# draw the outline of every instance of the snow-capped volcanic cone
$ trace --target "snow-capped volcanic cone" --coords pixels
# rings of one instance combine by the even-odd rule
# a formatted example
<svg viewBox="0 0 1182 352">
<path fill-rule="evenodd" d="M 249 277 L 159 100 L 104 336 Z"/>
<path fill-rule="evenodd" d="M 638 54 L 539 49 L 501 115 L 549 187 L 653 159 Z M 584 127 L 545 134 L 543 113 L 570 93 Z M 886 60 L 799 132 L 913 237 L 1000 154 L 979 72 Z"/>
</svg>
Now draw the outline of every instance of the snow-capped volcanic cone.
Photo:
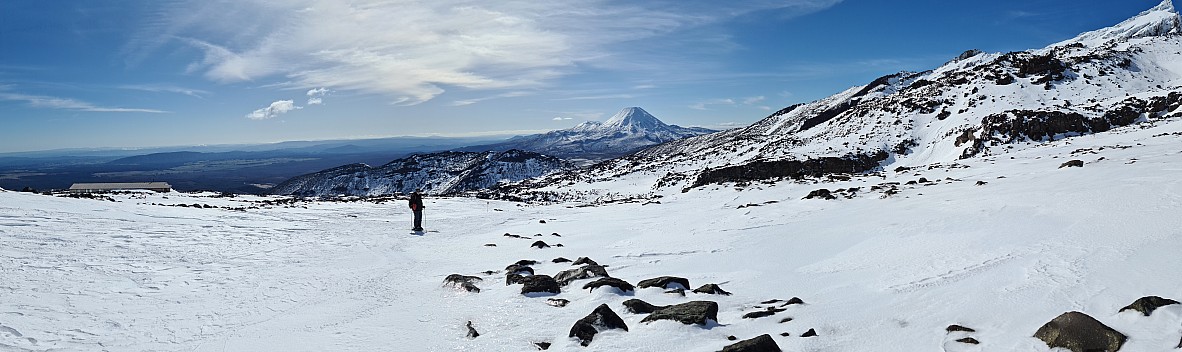
<svg viewBox="0 0 1182 352">
<path fill-rule="evenodd" d="M 693 127 L 689 128 L 666 124 L 640 107 L 629 107 L 623 109 L 604 122 L 588 121 L 571 128 L 540 134 L 515 137 L 503 143 L 480 147 L 495 150 L 515 149 L 526 150 L 564 158 L 601 159 L 625 155 L 647 147 L 683 138 L 716 132 L 708 129 Z"/>
</svg>

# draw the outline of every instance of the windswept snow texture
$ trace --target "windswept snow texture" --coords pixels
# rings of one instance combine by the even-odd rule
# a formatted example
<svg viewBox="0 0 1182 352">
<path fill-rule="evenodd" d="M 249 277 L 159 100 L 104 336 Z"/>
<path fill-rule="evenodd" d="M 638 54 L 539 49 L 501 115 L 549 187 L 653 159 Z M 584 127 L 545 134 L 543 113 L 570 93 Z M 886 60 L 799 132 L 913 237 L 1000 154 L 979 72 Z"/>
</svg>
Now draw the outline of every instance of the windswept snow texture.
<svg viewBox="0 0 1182 352">
<path fill-rule="evenodd" d="M 669 142 L 583 170 L 553 176 L 521 186 L 542 199 L 554 193 L 572 194 L 569 183 L 595 183 L 581 189 L 577 197 L 606 197 L 610 193 L 632 192 L 632 197 L 693 188 L 709 170 L 782 160 L 853 159 L 872 157 L 883 151 L 891 154 L 878 165 L 884 169 L 953 162 L 962 159 L 990 155 L 1004 155 L 1049 141 L 1096 133 L 1182 113 L 1182 36 L 1178 25 L 1179 15 L 1169 1 L 1113 27 L 1084 34 L 1074 40 L 1031 51 L 993 54 L 971 51 L 931 71 L 896 73 L 817 101 L 787 107 L 747 127 Z"/>
<path fill-rule="evenodd" d="M 411 218 L 403 203 L 341 202 L 260 203 L 271 198 L 171 194 L 115 195 L 116 202 L 0 191 L 0 351 L 93 350 L 134 351 L 530 351 L 538 341 L 552 343 L 551 351 L 718 351 L 733 341 L 768 334 L 786 351 L 1050 351 L 1032 335 L 1042 324 L 1067 311 L 1082 311 L 1130 337 L 1122 352 L 1171 351 L 1182 335 L 1182 305 L 1164 306 L 1147 318 L 1137 311 L 1117 312 L 1143 295 L 1182 299 L 1177 280 L 1182 276 L 1182 217 L 1182 121 L 1171 119 L 1136 128 L 1057 141 L 1007 154 L 820 184 L 785 183 L 747 188 L 713 187 L 663 197 L 660 203 L 573 207 L 564 204 L 535 206 L 475 199 L 427 198 L 426 234 L 408 232 Z M 595 259 L 613 277 L 632 283 L 662 276 L 685 277 L 694 288 L 712 282 L 733 295 L 667 294 L 660 289 L 580 289 L 595 278 L 575 280 L 555 296 L 529 297 L 520 294 L 521 285 L 504 285 L 506 266 L 528 258 L 537 274 L 553 275 L 575 266 L 550 261 L 558 257 Z M 673 321 L 640 322 L 647 315 L 627 313 L 621 302 L 634 297 L 661 306 L 703 299 L 719 303 L 717 324 L 685 325 Z M 623 318 L 629 330 L 603 329 L 586 348 L 568 336 L 572 324 L 604 303 Z M 743 314 L 766 310 L 763 301 L 796 297 L 804 301 L 766 318 L 744 319 Z M 801 200 L 817 189 L 860 189 L 852 199 Z M 477 276 L 478 294 L 443 283 L 449 274 Z M 899 190 L 886 198 L 873 187 L 895 182 Z M 944 332 L 952 324 L 973 328 L 976 332 Z M 570 300 L 564 308 L 547 305 L 548 298 Z M 1084 167 L 1058 168 L 1072 158 L 1083 161 Z M 981 342 L 979 346 L 954 342 L 967 335 Z M 538 238 L 552 245 L 544 250 L 529 247 Z M 468 339 L 467 321 L 480 335 Z M 812 328 L 819 336 L 799 337 Z M 906 185 L 922 177 L 930 182 Z"/>
<path fill-rule="evenodd" d="M 293 178 L 275 187 L 271 193 L 280 195 L 325 196 L 347 195 L 354 196 L 388 195 L 398 193 L 406 194 L 418 190 L 431 194 L 450 194 L 486 188 L 504 182 L 511 182 L 544 175 L 559 170 L 573 167 L 569 163 L 553 157 L 519 150 L 511 150 L 502 152 L 445 152 L 415 155 L 375 168 L 362 164 L 347 165 Z"/>
<path fill-rule="evenodd" d="M 494 149 L 521 149 L 566 158 L 601 159 L 625 155 L 646 147 L 683 138 L 711 133 L 716 131 L 698 127 L 689 128 L 666 124 L 638 106 L 623 109 L 604 122 L 588 121 L 569 129 L 554 131 L 542 134 L 515 137 L 503 143 L 487 146 Z"/>
</svg>

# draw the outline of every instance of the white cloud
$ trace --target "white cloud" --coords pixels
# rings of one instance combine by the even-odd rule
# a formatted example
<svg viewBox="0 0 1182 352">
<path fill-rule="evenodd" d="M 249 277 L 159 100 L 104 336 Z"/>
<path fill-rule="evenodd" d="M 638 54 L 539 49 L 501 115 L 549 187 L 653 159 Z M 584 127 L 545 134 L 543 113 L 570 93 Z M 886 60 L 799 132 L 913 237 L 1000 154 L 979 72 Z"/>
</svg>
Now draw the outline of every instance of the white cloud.
<svg viewBox="0 0 1182 352">
<path fill-rule="evenodd" d="M 266 107 L 258 109 L 246 115 L 247 118 L 255 120 L 262 120 L 274 118 L 280 115 L 297 109 L 301 109 L 303 107 L 295 106 L 293 100 L 280 100 L 272 103 Z"/>
<path fill-rule="evenodd" d="M 153 109 L 110 107 L 106 107 L 95 105 L 91 103 L 68 98 L 25 94 L 0 91 L 0 100 L 13 101 L 23 101 L 32 107 L 89 112 L 124 112 L 147 113 L 166 113 L 167 111 Z M 1 85 L 0 88 L 6 88 Z"/>
<path fill-rule="evenodd" d="M 489 100 L 505 98 L 528 96 L 534 94 L 526 91 L 512 91 L 504 93 L 485 97 L 474 98 L 472 99 L 456 100 L 451 103 L 452 106 L 463 106 L 470 105 Z"/>
<path fill-rule="evenodd" d="M 551 120 L 558 121 L 573 120 L 573 118 L 569 117 L 555 117 Z"/>
<path fill-rule="evenodd" d="M 309 97 L 306 105 L 318 105 L 323 104 L 323 97 L 331 91 L 326 88 L 321 87 L 309 90 L 306 94 Z"/>
<path fill-rule="evenodd" d="M 721 4 L 710 1 L 685 1 L 663 0 L 638 2 L 621 0 L 521 1 L 436 0 L 432 1 L 342 0 L 295 0 L 279 2 L 264 0 L 220 1 L 192 0 L 178 4 L 170 2 L 147 23 L 152 23 L 124 51 L 130 62 L 142 61 L 171 42 L 180 41 L 201 51 L 202 57 L 187 68 L 217 82 L 278 81 L 284 87 L 331 87 L 340 90 L 387 95 L 398 105 L 411 105 L 427 101 L 454 87 L 476 90 L 540 87 L 587 64 L 627 61 L 621 53 L 635 48 L 621 43 L 660 36 L 730 19 L 755 11 L 778 9 L 786 16 L 816 11 L 836 4 L 839 0 L 756 0 Z"/>
</svg>

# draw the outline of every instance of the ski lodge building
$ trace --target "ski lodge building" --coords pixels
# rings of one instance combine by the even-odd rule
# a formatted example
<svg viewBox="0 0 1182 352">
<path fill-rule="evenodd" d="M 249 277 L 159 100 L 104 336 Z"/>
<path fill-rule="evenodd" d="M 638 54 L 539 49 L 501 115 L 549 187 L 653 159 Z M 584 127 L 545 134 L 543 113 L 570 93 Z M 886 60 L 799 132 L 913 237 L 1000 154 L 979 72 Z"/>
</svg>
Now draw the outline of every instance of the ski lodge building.
<svg viewBox="0 0 1182 352">
<path fill-rule="evenodd" d="M 170 192 L 173 188 L 166 182 L 140 182 L 138 183 L 75 183 L 70 186 L 69 191 L 73 193 L 90 193 L 116 191 L 133 190 L 147 190 L 164 193 Z"/>
</svg>

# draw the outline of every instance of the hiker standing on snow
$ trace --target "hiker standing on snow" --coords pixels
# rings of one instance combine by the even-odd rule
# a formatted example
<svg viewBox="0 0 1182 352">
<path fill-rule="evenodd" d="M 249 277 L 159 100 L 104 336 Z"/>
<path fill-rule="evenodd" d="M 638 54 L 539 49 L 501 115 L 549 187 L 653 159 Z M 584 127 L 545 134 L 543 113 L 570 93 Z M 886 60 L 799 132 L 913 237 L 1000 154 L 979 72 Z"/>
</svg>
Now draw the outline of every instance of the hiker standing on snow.
<svg viewBox="0 0 1182 352">
<path fill-rule="evenodd" d="M 414 215 L 414 231 L 423 231 L 422 224 L 422 212 L 424 207 L 421 194 L 416 189 L 409 197 L 408 204 Z"/>
</svg>

